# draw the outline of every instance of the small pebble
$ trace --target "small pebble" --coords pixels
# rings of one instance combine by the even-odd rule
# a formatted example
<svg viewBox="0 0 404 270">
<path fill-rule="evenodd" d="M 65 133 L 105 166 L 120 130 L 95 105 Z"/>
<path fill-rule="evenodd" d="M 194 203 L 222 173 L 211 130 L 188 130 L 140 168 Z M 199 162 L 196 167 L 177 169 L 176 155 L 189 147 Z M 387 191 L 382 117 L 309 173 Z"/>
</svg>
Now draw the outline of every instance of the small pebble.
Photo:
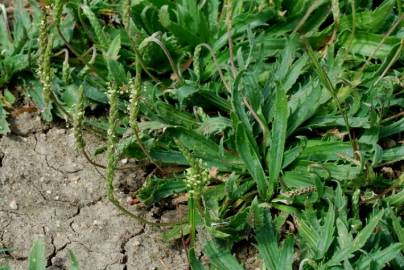
<svg viewBox="0 0 404 270">
<path fill-rule="evenodd" d="M 56 135 L 61 135 L 65 134 L 65 129 L 57 129 L 55 132 Z"/>
<path fill-rule="evenodd" d="M 75 176 L 71 178 L 71 182 L 72 180 L 75 184 L 76 183 L 80 180 L 80 176 Z"/>
<path fill-rule="evenodd" d="M 71 226 L 71 228 L 75 231 L 76 231 L 80 228 L 79 227 L 77 223 L 73 223 Z"/>
<path fill-rule="evenodd" d="M 46 192 L 47 194 L 51 194 L 52 193 L 51 190 L 47 190 Z"/>
<path fill-rule="evenodd" d="M 126 158 L 125 158 L 121 160 L 122 165 L 123 164 L 127 164 L 128 163 L 128 159 Z"/>
<path fill-rule="evenodd" d="M 18 208 L 18 207 L 17 203 L 15 199 L 14 199 L 10 201 L 9 205 L 10 209 L 15 210 L 19 209 Z"/>
</svg>

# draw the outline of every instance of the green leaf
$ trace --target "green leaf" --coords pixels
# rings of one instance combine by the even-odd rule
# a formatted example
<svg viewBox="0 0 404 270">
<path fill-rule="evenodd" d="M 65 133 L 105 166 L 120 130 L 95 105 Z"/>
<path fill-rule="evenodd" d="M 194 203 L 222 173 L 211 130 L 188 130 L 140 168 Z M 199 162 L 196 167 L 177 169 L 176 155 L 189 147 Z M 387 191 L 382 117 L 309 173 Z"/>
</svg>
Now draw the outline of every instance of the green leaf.
<svg viewBox="0 0 404 270">
<path fill-rule="evenodd" d="M 321 229 L 320 233 L 320 237 L 321 241 L 319 241 L 318 246 L 318 252 L 319 250 L 318 258 L 323 258 L 327 252 L 333 242 L 334 238 L 333 233 L 334 235 L 335 227 L 335 211 L 333 206 L 330 202 L 329 209 L 327 215 L 324 219 L 324 224 Z"/>
<path fill-rule="evenodd" d="M 212 117 L 206 120 L 202 123 L 198 129 L 198 132 L 200 132 L 205 135 L 215 135 L 219 134 L 225 130 L 225 129 L 230 128 L 232 127 L 232 123 L 229 119 L 224 117 L 219 116 L 217 117 Z"/>
<path fill-rule="evenodd" d="M 160 23 L 172 33 L 173 33 L 180 42 L 184 44 L 188 44 L 194 47 L 201 43 L 208 42 L 202 38 L 208 33 L 204 32 L 195 31 L 195 32 L 188 28 L 190 25 L 175 23 L 176 22 L 171 21 L 169 12 L 169 8 L 167 5 L 160 8 L 159 15 Z M 197 17 L 192 18 L 197 20 Z M 193 30 L 199 30 L 198 28 Z"/>
<path fill-rule="evenodd" d="M 382 126 L 380 129 L 380 138 L 382 138 L 390 136 L 404 131 L 404 118 L 401 119 L 390 124 L 385 126 Z"/>
<path fill-rule="evenodd" d="M 268 217 L 268 213 L 261 210 L 256 211 L 256 215 L 263 215 L 263 223 L 258 225 L 256 229 L 256 238 L 260 255 L 264 261 L 265 265 L 267 269 L 276 269 L 291 270 L 293 264 L 294 244 L 293 237 L 289 236 L 284 241 L 282 245 L 278 243 L 278 236 L 276 233 L 272 223 Z M 255 219 L 259 219 L 262 217 L 256 216 Z"/>
<path fill-rule="evenodd" d="M 84 83 L 84 88 L 85 96 L 90 99 L 99 103 L 104 104 L 108 104 L 108 99 L 105 93 L 101 91 L 97 88 L 87 83 Z M 77 89 L 78 89 L 77 85 L 76 88 Z"/>
<path fill-rule="evenodd" d="M 365 227 L 360 231 L 352 242 L 352 245 L 348 246 L 340 247 L 338 251 L 334 253 L 333 258 L 332 256 L 331 260 L 326 264 L 330 266 L 339 264 L 342 260 L 349 259 L 350 255 L 362 248 L 366 243 L 370 236 L 373 234 L 374 230 L 383 216 L 385 211 L 381 210 L 377 215 L 373 216 Z"/>
<path fill-rule="evenodd" d="M 378 214 L 372 217 L 368 223 L 358 234 L 354 239 L 352 248 L 356 250 L 358 250 L 363 247 L 368 239 L 372 234 L 377 225 L 382 218 L 384 214 L 384 210 L 381 210 Z"/>
<path fill-rule="evenodd" d="M 297 47 L 298 43 L 296 38 L 295 37 L 291 37 L 286 41 L 285 48 L 282 53 L 281 57 L 281 61 L 280 61 L 276 70 L 275 69 L 274 79 L 279 82 L 283 82 L 288 74 L 289 68 L 292 64 L 295 57 Z"/>
<path fill-rule="evenodd" d="M 395 194 L 389 196 L 384 199 L 384 201 L 388 203 L 390 205 L 395 206 L 399 206 L 404 204 L 404 189 L 399 192 Z"/>
<path fill-rule="evenodd" d="M 247 129 L 243 123 L 239 123 L 236 128 L 236 148 L 241 158 L 244 162 L 249 172 L 256 183 L 258 188 L 258 191 L 261 197 L 266 198 L 268 195 L 268 188 L 266 176 L 261 164 L 259 153 L 256 152 L 252 142 L 251 142 L 250 138 L 247 134 Z"/>
<path fill-rule="evenodd" d="M 286 94 L 289 91 L 296 82 L 300 76 L 307 67 L 308 62 L 308 58 L 307 55 L 303 55 L 293 63 L 293 64 L 289 69 L 288 73 L 285 78 L 283 82 L 283 86 L 285 90 Z"/>
<path fill-rule="evenodd" d="M 192 270 L 205 270 L 205 269 L 201 262 L 197 259 L 194 248 L 190 248 L 188 252 L 188 256 L 189 262 L 190 265 Z"/>
<path fill-rule="evenodd" d="M 286 168 L 288 166 L 294 161 L 298 158 L 305 148 L 307 144 L 307 140 L 306 138 L 302 138 L 296 146 L 290 149 L 285 151 L 283 156 L 283 160 L 282 169 Z"/>
<path fill-rule="evenodd" d="M 45 270 L 46 266 L 45 253 L 45 245 L 43 241 L 37 241 L 31 250 L 30 255 L 28 259 L 28 270 Z"/>
<path fill-rule="evenodd" d="M 85 16 L 86 16 L 90 23 L 93 29 L 98 42 L 101 46 L 102 49 L 107 49 L 109 43 L 100 23 L 97 17 L 88 5 L 81 5 L 81 7 Z"/>
<path fill-rule="evenodd" d="M 394 0 L 389 0 L 385 1 L 373 11 L 368 9 L 364 9 L 364 10 L 355 14 L 355 28 L 362 30 L 367 30 L 370 32 L 376 32 L 385 26 L 387 22 L 389 17 L 392 13 L 391 12 L 395 2 Z M 340 26 L 342 30 L 352 30 L 352 15 L 348 15 L 346 16 L 342 16 Z"/>
<path fill-rule="evenodd" d="M 227 249 L 223 247 L 218 245 L 214 240 L 210 240 L 205 244 L 204 249 L 205 254 L 210 258 L 211 262 L 212 265 L 218 269 L 223 270 L 243 270 L 243 267 L 238 263 L 236 258 L 230 254 L 230 253 Z"/>
<path fill-rule="evenodd" d="M 353 240 L 352 236 L 348 231 L 347 227 L 346 226 L 340 218 L 337 218 L 336 225 L 338 233 L 338 240 L 339 246 L 341 250 L 349 249 L 352 245 Z"/>
<path fill-rule="evenodd" d="M 328 115 L 326 116 L 317 116 L 310 119 L 304 127 L 310 129 L 315 128 L 332 127 L 341 126 L 345 126 L 345 123 L 343 117 L 339 116 Z M 371 127 L 370 122 L 368 117 L 349 117 L 348 120 L 349 126 L 352 128 L 362 128 L 367 129 Z"/>
<path fill-rule="evenodd" d="M 289 104 L 291 107 L 291 112 L 288 121 L 288 127 L 287 134 L 290 135 L 304 122 L 314 115 L 317 110 L 321 105 L 320 100 L 323 96 L 323 92 L 320 86 L 312 80 L 300 89 L 295 94 L 291 96 Z"/>
<path fill-rule="evenodd" d="M 7 121 L 7 113 L 3 108 L 0 102 L 0 134 L 6 134 L 11 131 L 10 130 L 9 125 Z"/>
<path fill-rule="evenodd" d="M 153 177 L 148 179 L 142 188 L 137 191 L 136 195 L 141 201 L 147 205 L 152 205 L 150 204 L 156 203 L 164 199 L 179 193 L 186 191 L 186 186 L 183 179 L 174 178 L 168 179 L 160 179 L 156 177 Z"/>
<path fill-rule="evenodd" d="M 109 46 L 109 47 L 106 53 L 105 54 L 106 59 L 111 60 L 118 60 L 119 54 L 119 52 L 121 48 L 121 39 L 119 33 L 113 40 Z"/>
<path fill-rule="evenodd" d="M 232 94 L 231 98 L 232 106 L 234 112 L 237 117 L 238 121 L 242 122 L 247 129 L 248 134 L 246 134 L 250 137 L 250 141 L 253 141 L 252 125 L 251 124 L 248 116 L 244 108 L 242 98 L 243 100 L 242 95 L 240 88 L 239 90 L 239 85 L 244 71 L 241 71 L 235 80 L 232 90 Z M 258 152 L 258 147 L 256 143 L 255 142 L 252 144 L 255 149 L 256 152 Z"/>
<path fill-rule="evenodd" d="M 170 138 L 177 138 L 185 147 L 189 149 L 196 158 L 200 158 L 210 166 L 214 166 L 218 168 L 225 171 L 232 170 L 237 168 L 238 169 L 242 167 L 242 161 L 237 157 L 226 151 L 221 151 L 219 146 L 216 142 L 201 135 L 191 130 L 183 128 L 170 128 L 166 130 L 166 135 Z"/>
<path fill-rule="evenodd" d="M 15 96 L 7 89 L 5 89 L 4 92 L 4 96 L 5 100 L 8 104 L 12 105 L 16 100 Z"/>
<path fill-rule="evenodd" d="M 6 8 L 4 4 L 0 4 L 0 44 L 1 46 L 0 47 L 7 51 L 11 49 L 12 47 L 12 40 L 9 34 L 10 34 L 7 28 L 8 19 L 7 14 Z"/>
<path fill-rule="evenodd" d="M 404 243 L 404 229 L 403 225 L 400 224 L 400 220 L 393 212 L 391 215 L 393 228 L 396 235 L 399 240 L 399 242 Z"/>
<path fill-rule="evenodd" d="M 109 79 L 116 82 L 118 86 L 121 86 L 127 84 L 128 80 L 127 75 L 125 71 L 124 66 L 119 62 L 115 60 L 110 59 L 106 59 L 107 64 L 108 68 L 109 75 Z"/>
<path fill-rule="evenodd" d="M 395 147 L 387 149 L 383 151 L 382 160 L 385 161 L 389 162 L 394 161 L 399 161 L 404 159 L 404 146 L 397 146 L 399 147 Z"/>
<path fill-rule="evenodd" d="M 199 124 L 191 114 L 185 111 L 181 111 L 166 103 L 162 102 L 155 102 L 154 107 L 155 105 L 156 113 L 158 113 L 154 116 L 159 119 L 163 122 L 169 124 L 177 126 L 183 126 L 187 128 L 193 127 L 197 127 Z"/>
<path fill-rule="evenodd" d="M 385 249 L 370 253 L 368 256 L 362 256 L 363 260 L 359 260 L 359 262 L 355 264 L 355 269 L 360 270 L 364 270 L 371 269 L 369 268 L 372 263 L 376 263 L 378 268 L 376 269 L 384 269 L 383 267 L 389 262 L 395 258 L 396 258 L 396 256 L 400 254 L 400 252 L 403 247 L 403 243 L 394 243 L 389 246 Z"/>
<path fill-rule="evenodd" d="M 348 156 L 352 156 L 352 147 L 349 143 L 341 142 L 328 142 L 320 141 L 308 140 L 308 143 L 302 154 L 300 155 L 299 159 L 302 159 L 316 161 L 324 161 L 329 160 L 327 161 L 339 160 L 338 154 L 342 154 Z"/>
<path fill-rule="evenodd" d="M 358 31 L 355 36 L 352 40 L 350 48 L 350 53 L 368 57 L 373 56 L 373 58 L 384 60 L 389 55 L 396 45 L 400 42 L 400 38 L 391 37 L 387 37 L 384 43 L 380 45 L 380 41 L 383 39 L 383 35 L 372 34 L 367 32 L 360 32 Z M 344 45 L 348 47 L 348 43 Z"/>
<path fill-rule="evenodd" d="M 270 198 L 277 183 L 280 172 L 282 168 L 284 150 L 286 138 L 288 115 L 288 106 L 286 94 L 283 88 L 279 88 L 276 92 L 275 97 L 275 108 L 273 116 L 274 117 L 272 125 L 270 144 L 270 147 L 266 157 L 267 166 L 269 171 L 269 178 L 270 184 L 268 195 Z"/>
<path fill-rule="evenodd" d="M 186 99 L 199 91 L 200 90 L 196 87 L 191 85 L 185 85 L 176 89 L 175 92 L 177 96 L 181 106 L 182 106 L 183 103 L 185 99 Z"/>
<path fill-rule="evenodd" d="M 312 227 L 302 218 L 298 220 L 298 230 L 299 234 L 302 238 L 307 244 L 310 249 L 311 250 L 315 252 L 317 248 L 318 243 L 322 241 L 318 232 Z"/>
<path fill-rule="evenodd" d="M 80 268 L 79 269 L 79 264 L 77 258 L 74 254 L 73 251 L 69 250 L 68 253 L 70 261 L 70 265 L 69 270 L 79 270 Z"/>
</svg>

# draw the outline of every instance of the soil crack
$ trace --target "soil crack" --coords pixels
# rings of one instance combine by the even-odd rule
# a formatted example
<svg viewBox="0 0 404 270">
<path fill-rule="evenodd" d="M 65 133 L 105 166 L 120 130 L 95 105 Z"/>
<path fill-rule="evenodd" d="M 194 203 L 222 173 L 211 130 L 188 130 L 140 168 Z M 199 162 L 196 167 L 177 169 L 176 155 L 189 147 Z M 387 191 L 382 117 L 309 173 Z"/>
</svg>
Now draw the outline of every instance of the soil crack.
<svg viewBox="0 0 404 270">
<path fill-rule="evenodd" d="M 91 207 L 95 205 L 101 201 L 104 197 L 105 196 L 100 196 L 92 201 L 85 204 L 74 205 L 77 206 L 77 211 L 72 215 L 67 218 L 69 220 L 74 218 L 80 215 L 82 209 L 89 207 Z"/>
<path fill-rule="evenodd" d="M 56 261 L 57 262 L 52 262 L 54 258 L 57 258 L 59 252 L 63 252 L 67 247 L 69 245 L 72 243 L 70 240 L 62 245 L 62 246 L 58 248 L 56 247 L 54 238 L 53 234 L 49 234 L 50 242 L 52 247 L 52 251 L 50 255 L 48 257 L 47 255 L 46 267 L 55 266 L 62 266 Z M 45 236 L 47 236 L 46 230 L 44 226 L 43 228 L 43 231 Z M 63 263 L 62 264 L 63 266 Z"/>
<path fill-rule="evenodd" d="M 124 266 L 123 270 L 128 270 L 127 261 L 128 263 L 128 256 L 126 248 L 127 243 L 133 238 L 142 234 L 145 232 L 145 225 L 143 225 L 142 229 L 138 232 L 133 234 L 128 231 L 124 231 L 126 232 L 121 236 L 122 240 L 121 244 L 120 245 L 120 253 L 122 254 L 122 258 L 120 264 L 124 265 Z"/>
<path fill-rule="evenodd" d="M 72 216 L 67 217 L 67 220 L 71 221 L 69 222 L 69 226 L 70 228 L 73 232 L 77 233 L 77 231 L 75 230 L 73 225 L 75 221 L 74 219 L 80 215 L 82 209 L 87 207 L 91 207 L 95 205 L 99 202 L 102 201 L 103 197 L 102 195 L 94 200 L 86 204 L 82 205 L 76 205 L 76 212 L 71 215 Z"/>
<path fill-rule="evenodd" d="M 49 160 L 48 159 L 48 155 L 44 155 L 45 157 L 45 161 L 48 167 L 62 174 L 73 174 L 79 172 L 83 170 L 82 168 L 71 170 L 63 170 L 59 168 L 57 168 L 50 164 Z"/>
<path fill-rule="evenodd" d="M 1 150 L 0 152 L 0 166 L 1 168 L 3 164 L 3 160 L 5 156 L 5 155 Z"/>
</svg>

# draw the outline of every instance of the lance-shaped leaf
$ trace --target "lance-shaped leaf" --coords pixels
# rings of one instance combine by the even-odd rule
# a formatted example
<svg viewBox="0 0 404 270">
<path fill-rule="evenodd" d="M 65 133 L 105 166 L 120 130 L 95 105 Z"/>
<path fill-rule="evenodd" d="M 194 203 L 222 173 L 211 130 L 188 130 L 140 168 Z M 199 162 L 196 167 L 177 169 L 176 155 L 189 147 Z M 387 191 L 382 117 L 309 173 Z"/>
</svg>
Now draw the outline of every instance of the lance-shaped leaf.
<svg viewBox="0 0 404 270">
<path fill-rule="evenodd" d="M 250 138 L 247 134 L 247 129 L 242 122 L 237 124 L 236 131 L 236 148 L 239 153 L 241 158 L 244 162 L 249 172 L 255 181 L 257 185 L 260 196 L 265 197 L 267 196 L 268 187 L 265 174 L 261 164 L 260 156 L 250 139 Z"/>
<path fill-rule="evenodd" d="M 267 195 L 271 196 L 276 185 L 280 172 L 282 168 L 283 159 L 287 128 L 288 114 L 288 106 L 286 94 L 283 88 L 279 88 L 276 92 L 275 97 L 275 103 L 274 118 L 272 124 L 272 128 L 270 142 L 270 147 L 266 157 L 267 166 L 269 171 L 269 182 L 270 180 L 269 194 Z"/>
<path fill-rule="evenodd" d="M 211 262 L 212 265 L 216 267 L 216 269 L 227 270 L 243 270 L 243 267 L 240 265 L 235 257 L 231 255 L 230 251 L 218 245 L 214 240 L 209 240 L 204 247 L 204 251 L 206 255 L 210 258 Z"/>
</svg>

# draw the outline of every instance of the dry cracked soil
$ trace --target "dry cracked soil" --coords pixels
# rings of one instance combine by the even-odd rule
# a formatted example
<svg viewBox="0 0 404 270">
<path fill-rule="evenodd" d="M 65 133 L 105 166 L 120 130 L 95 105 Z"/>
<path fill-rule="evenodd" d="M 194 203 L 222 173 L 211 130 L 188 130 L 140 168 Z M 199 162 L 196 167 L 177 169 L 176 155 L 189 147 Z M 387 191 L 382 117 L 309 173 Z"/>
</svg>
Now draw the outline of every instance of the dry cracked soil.
<svg viewBox="0 0 404 270">
<path fill-rule="evenodd" d="M 161 229 L 143 225 L 121 214 L 107 199 L 105 195 L 102 171 L 97 170 L 75 151 L 72 131 L 62 127 L 46 127 L 35 114 L 24 113 L 12 122 L 12 134 L 0 138 L 0 249 L 6 248 L 11 250 L 7 253 L 0 254 L 0 266 L 7 265 L 14 270 L 27 269 L 29 251 L 36 240 L 41 239 L 46 243 L 46 253 L 47 269 L 67 269 L 69 264 L 68 259 L 68 250 L 72 250 L 78 259 L 82 270 L 96 270 L 109 269 L 113 270 L 150 269 L 187 269 L 186 253 L 180 245 L 163 242 L 161 238 Z M 119 175 L 124 180 L 142 185 L 143 177 L 141 171 Z M 86 140 L 90 151 L 95 149 L 102 141 L 93 135 L 86 134 Z M 136 206 L 130 206 L 126 203 L 125 194 L 121 193 L 120 199 L 133 211 L 145 211 Z M 146 218 L 153 220 L 153 215 L 149 211 Z M 99 162 L 106 162 L 101 158 Z"/>
</svg>

